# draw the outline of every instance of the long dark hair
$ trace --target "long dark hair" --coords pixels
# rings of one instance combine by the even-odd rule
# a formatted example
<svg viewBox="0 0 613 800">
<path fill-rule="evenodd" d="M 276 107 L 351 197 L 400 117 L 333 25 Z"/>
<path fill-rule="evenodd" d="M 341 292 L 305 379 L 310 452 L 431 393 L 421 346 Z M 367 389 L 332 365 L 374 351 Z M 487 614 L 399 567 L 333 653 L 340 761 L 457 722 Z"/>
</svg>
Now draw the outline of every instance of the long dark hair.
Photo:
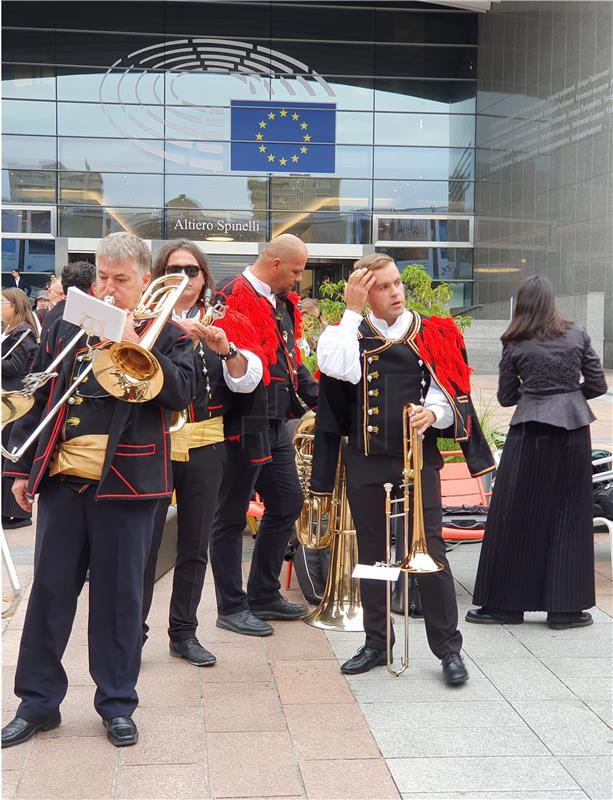
<svg viewBox="0 0 613 800">
<path fill-rule="evenodd" d="M 168 260 L 171 254 L 179 250 L 186 250 L 192 254 L 196 260 L 204 276 L 204 284 L 202 292 L 198 302 L 202 301 L 205 292 L 208 288 L 213 292 L 215 287 L 214 282 L 209 270 L 207 257 L 201 249 L 193 242 L 189 240 L 177 239 L 179 240 L 172 240 L 162 247 L 155 260 L 152 269 L 152 278 L 155 279 L 163 275 Z"/>
<path fill-rule="evenodd" d="M 517 292 L 515 305 L 512 319 L 508 327 L 502 335 L 501 340 L 503 344 L 513 341 L 536 338 L 541 339 L 552 338 L 563 335 L 574 322 L 565 319 L 561 316 L 555 305 L 555 296 L 553 286 L 550 280 L 546 276 L 537 275 L 526 279 L 521 283 Z"/>
</svg>

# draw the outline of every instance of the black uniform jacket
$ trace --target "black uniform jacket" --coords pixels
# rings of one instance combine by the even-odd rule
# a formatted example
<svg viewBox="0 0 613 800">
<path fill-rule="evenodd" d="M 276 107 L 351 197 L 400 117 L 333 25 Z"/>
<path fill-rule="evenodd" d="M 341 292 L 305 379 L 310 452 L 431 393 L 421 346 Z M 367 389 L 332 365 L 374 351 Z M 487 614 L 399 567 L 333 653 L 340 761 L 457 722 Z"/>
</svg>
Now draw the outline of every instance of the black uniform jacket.
<svg viewBox="0 0 613 800">
<path fill-rule="evenodd" d="M 419 316 L 419 324 L 413 335 L 407 338 L 407 344 L 423 362 L 424 366 L 443 391 L 454 413 L 454 423 L 449 429 L 437 430 L 438 437 L 455 439 L 461 447 L 472 475 L 476 476 L 492 471 L 495 467 L 491 451 L 482 433 L 469 392 L 469 370 L 462 338 L 452 320 Z M 357 385 L 330 377 L 321 373 L 310 490 L 316 494 L 329 494 L 333 490 L 341 436 L 348 436 L 361 401 Z M 373 331 L 373 351 L 380 352 L 387 340 Z"/>
<path fill-rule="evenodd" d="M 101 477 L 97 487 L 96 498 L 144 499 L 168 496 L 172 490 L 170 475 L 170 436 L 169 431 L 171 412 L 185 409 L 192 400 L 195 390 L 195 377 L 191 341 L 175 323 L 166 323 L 151 351 L 160 364 L 164 377 L 163 389 L 154 400 L 143 403 L 132 403 L 109 399 L 114 404 L 108 433 L 109 437 Z M 5 476 L 29 478 L 28 492 L 32 497 L 38 489 L 60 436 L 69 405 L 65 402 L 54 419 L 46 427 L 37 440 L 16 464 L 6 463 Z M 80 340 L 58 369 L 58 376 L 37 392 L 32 410 L 14 424 L 9 447 L 19 447 L 63 394 L 70 383 L 76 356 L 87 352 Z M 45 347 L 36 365 L 44 368 L 80 329 L 70 323 L 58 319 L 49 330 Z M 86 428 L 79 433 L 88 434 Z"/>
<path fill-rule="evenodd" d="M 28 324 L 20 324 L 3 340 L 1 348 L 2 356 L 2 387 L 5 392 L 23 389 L 22 380 L 30 371 L 38 346 L 36 336 Z"/>
</svg>

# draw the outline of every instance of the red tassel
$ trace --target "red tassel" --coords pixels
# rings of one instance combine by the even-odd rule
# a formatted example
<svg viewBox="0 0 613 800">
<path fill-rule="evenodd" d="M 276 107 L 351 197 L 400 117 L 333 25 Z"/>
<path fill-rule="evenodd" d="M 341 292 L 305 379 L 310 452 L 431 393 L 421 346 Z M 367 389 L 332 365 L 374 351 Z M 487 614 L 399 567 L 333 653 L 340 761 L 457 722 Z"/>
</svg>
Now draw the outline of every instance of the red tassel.
<svg viewBox="0 0 613 800">
<path fill-rule="evenodd" d="M 293 308 L 294 336 L 294 348 L 296 365 L 302 364 L 301 352 L 298 343 L 302 337 L 302 317 L 300 309 L 300 297 L 296 292 L 292 291 L 288 295 L 287 299 Z"/>
<path fill-rule="evenodd" d="M 436 374 L 436 378 L 448 392 L 453 393 L 459 392 L 470 393 L 470 377 L 471 371 L 463 356 L 464 344 L 461 334 L 452 318 L 444 318 L 432 316 L 423 318 L 420 332 L 416 338 L 420 354 L 425 362 L 432 366 Z"/>
</svg>

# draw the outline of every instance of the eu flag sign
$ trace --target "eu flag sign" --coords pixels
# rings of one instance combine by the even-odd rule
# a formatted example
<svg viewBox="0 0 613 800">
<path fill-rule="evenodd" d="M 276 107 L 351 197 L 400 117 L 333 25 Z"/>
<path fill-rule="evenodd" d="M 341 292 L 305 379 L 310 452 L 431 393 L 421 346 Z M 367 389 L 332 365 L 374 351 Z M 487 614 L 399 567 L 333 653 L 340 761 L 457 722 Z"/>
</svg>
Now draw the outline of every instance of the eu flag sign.
<svg viewBox="0 0 613 800">
<path fill-rule="evenodd" d="M 231 170 L 245 172 L 265 171 L 270 172 L 335 173 L 335 123 L 336 105 L 332 103 L 310 103 L 232 100 L 231 105 Z"/>
</svg>

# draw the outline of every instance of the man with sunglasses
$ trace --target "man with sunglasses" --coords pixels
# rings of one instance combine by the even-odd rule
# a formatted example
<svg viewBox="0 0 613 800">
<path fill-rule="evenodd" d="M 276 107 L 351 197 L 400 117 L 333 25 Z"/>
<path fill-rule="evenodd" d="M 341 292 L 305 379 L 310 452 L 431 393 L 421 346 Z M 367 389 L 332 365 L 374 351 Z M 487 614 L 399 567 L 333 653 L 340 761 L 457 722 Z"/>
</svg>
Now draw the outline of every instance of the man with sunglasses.
<svg viewBox="0 0 613 800">
<path fill-rule="evenodd" d="M 290 234 L 283 234 L 265 245 L 253 265 L 246 268 L 243 273 L 221 283 L 218 287 L 217 299 L 249 319 L 257 334 L 256 346 L 264 355 L 265 412 L 260 426 L 268 431 L 271 457 L 260 461 L 250 459 L 240 442 L 228 442 L 226 466 L 210 541 L 210 557 L 216 585 L 218 608 L 217 626 L 243 635 L 260 636 L 272 635 L 273 630 L 266 620 L 290 620 L 302 618 L 308 609 L 303 605 L 288 602 L 280 593 L 279 575 L 287 545 L 303 504 L 303 494 L 298 480 L 292 442 L 286 426 L 287 419 L 300 416 L 317 402 L 317 385 L 300 359 L 296 342 L 300 337 L 299 297 L 292 288 L 301 281 L 308 257 L 307 248 L 301 240 Z M 254 489 L 263 499 L 265 510 L 256 539 L 246 593 L 242 581 L 242 535 L 249 502 Z M 253 409 L 249 419 L 254 420 Z"/>
</svg>

